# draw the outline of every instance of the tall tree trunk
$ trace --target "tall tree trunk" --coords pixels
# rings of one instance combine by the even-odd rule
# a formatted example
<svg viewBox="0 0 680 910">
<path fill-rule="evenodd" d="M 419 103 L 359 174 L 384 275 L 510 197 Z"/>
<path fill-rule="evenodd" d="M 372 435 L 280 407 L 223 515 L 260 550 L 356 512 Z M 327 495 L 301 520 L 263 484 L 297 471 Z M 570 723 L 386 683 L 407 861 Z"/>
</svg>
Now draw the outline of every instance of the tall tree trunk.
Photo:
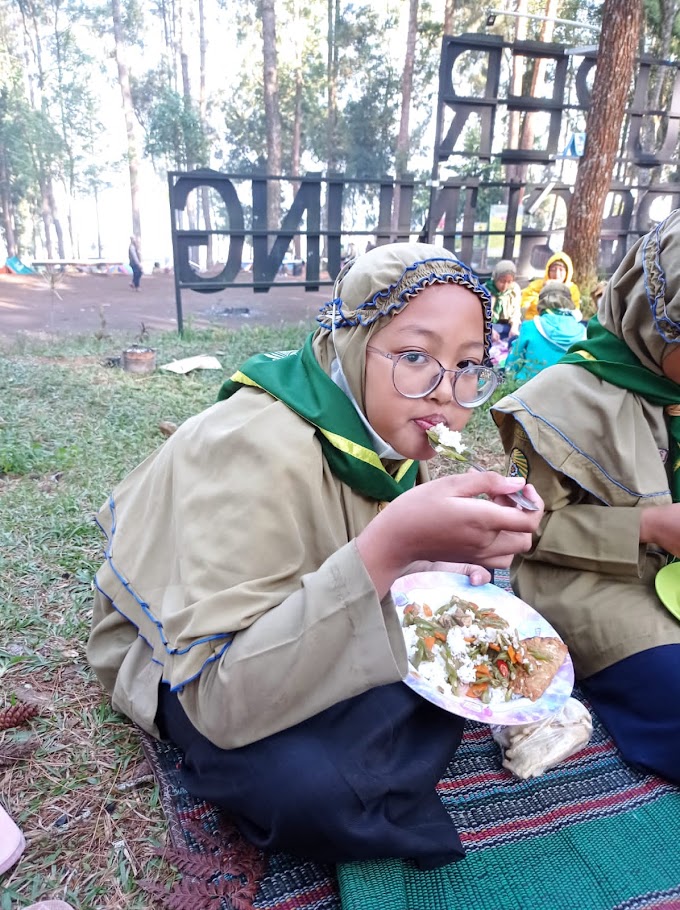
<svg viewBox="0 0 680 910">
<path fill-rule="evenodd" d="M 339 17 L 339 0 L 327 0 L 328 28 L 327 51 L 327 169 L 329 173 L 336 170 L 337 165 L 336 142 L 337 120 L 337 97 L 338 63 L 337 28 Z"/>
<path fill-rule="evenodd" d="M 199 116 L 202 127 L 206 128 L 206 59 L 207 43 L 205 27 L 204 0 L 198 0 L 199 28 Z M 201 205 L 205 230 L 209 232 L 212 228 L 212 219 L 210 205 L 210 189 L 204 185 L 201 189 Z M 213 256 L 213 235 L 209 233 L 208 237 L 206 255 L 208 268 L 212 267 L 214 261 Z M 205 166 L 210 166 L 210 160 L 199 162 Z"/>
<path fill-rule="evenodd" d="M 666 60 L 670 57 L 671 47 L 675 20 L 680 10 L 680 0 L 659 0 L 661 17 L 658 49 L 657 53 L 659 58 Z M 654 109 L 659 107 L 663 82 L 663 75 L 666 70 L 666 67 L 659 67 L 653 90 L 650 97 L 649 108 Z"/>
<path fill-rule="evenodd" d="M 586 122 L 586 141 L 584 154 L 579 161 L 572 200 L 569 209 L 563 247 L 573 260 L 575 281 L 587 287 L 593 285 L 596 281 L 601 226 L 605 201 L 609 190 L 634 66 L 642 15 L 642 0 L 605 0 L 596 72 L 594 79 L 591 103 Z"/>
<path fill-rule="evenodd" d="M 269 174 L 281 175 L 282 166 L 281 133 L 282 132 L 279 99 L 276 39 L 276 23 L 275 0 L 262 0 L 261 8 L 263 43 L 264 83 L 264 98 L 266 125 L 267 151 L 267 165 Z M 272 181 L 267 197 L 267 218 L 268 228 L 271 232 L 280 226 L 280 186 L 278 181 Z M 270 249 L 274 240 L 274 234 L 268 236 L 268 248 Z"/>
<path fill-rule="evenodd" d="M 2 226 L 4 239 L 8 257 L 18 255 L 14 225 L 14 209 L 11 197 L 10 186 L 10 176 L 8 172 L 6 156 L 6 150 L 4 147 L 0 152 L 0 208 L 2 212 Z"/>
<path fill-rule="evenodd" d="M 391 232 L 393 239 L 398 229 L 401 189 L 400 182 L 407 170 L 408 164 L 410 138 L 409 133 L 409 125 L 416 43 L 419 0 L 410 0 L 405 58 L 401 81 L 401 108 L 399 129 L 396 147 L 395 162 L 396 181 L 393 199 L 391 226 Z"/>
<path fill-rule="evenodd" d="M 510 90 L 512 95 L 521 95 L 525 68 L 525 57 L 513 55 Z M 519 143 L 521 120 L 520 111 L 510 111 L 508 117 L 508 148 L 519 148 Z M 527 35 L 527 19 L 520 14 L 515 20 L 514 40 L 517 42 L 525 40 Z M 518 14 L 527 13 L 527 0 L 518 0 L 517 7 Z M 513 169 L 516 165 L 508 165 L 508 177 Z"/>
<path fill-rule="evenodd" d="M 141 224 L 139 198 L 139 159 L 134 121 L 134 114 L 131 96 L 129 73 L 127 61 L 127 49 L 124 37 L 122 21 L 120 0 L 111 0 L 111 8 L 116 59 L 122 100 L 122 104 L 127 136 L 127 155 L 130 184 L 132 224 L 132 231 L 141 245 Z"/>
<path fill-rule="evenodd" d="M 61 132 L 67 157 L 68 197 L 67 222 L 69 241 L 71 256 L 75 255 L 75 242 L 73 226 L 73 203 L 76 195 L 75 178 L 76 166 L 73 147 L 70 137 L 70 128 L 64 102 L 64 67 L 62 49 L 62 33 L 59 27 L 59 20 L 60 0 L 53 0 L 53 51 L 55 58 L 59 89 L 59 104 Z M 63 233 L 58 220 L 55 206 L 53 213 L 58 238 Z M 61 243 L 63 249 L 63 237 Z M 65 254 L 61 253 L 62 259 Z"/>
<path fill-rule="evenodd" d="M 95 213 L 97 236 L 97 256 L 101 259 L 103 255 L 103 251 L 101 233 L 100 213 L 99 206 L 99 196 L 96 181 L 93 186 L 93 192 Z"/>
<path fill-rule="evenodd" d="M 658 46 L 656 53 L 659 58 L 665 60 L 670 58 L 674 24 L 680 8 L 680 0 L 659 0 L 661 19 Z M 663 66 L 655 67 L 654 79 L 648 102 L 648 110 L 659 110 L 665 76 L 668 72 L 669 68 Z M 663 126 L 664 118 L 658 115 L 652 115 L 646 126 L 644 134 L 652 149 L 656 143 L 658 135 Z"/>
<path fill-rule="evenodd" d="M 173 47 L 173 39 L 166 0 L 157 0 L 162 22 L 163 28 L 164 46 L 169 49 Z M 170 71 L 173 72 L 172 67 L 169 67 Z"/>
<path fill-rule="evenodd" d="M 46 183 L 47 199 L 51 216 L 55 231 L 57 242 L 58 257 L 63 259 L 66 258 L 65 253 L 64 240 L 63 231 L 58 213 L 57 205 L 54 193 L 54 187 L 52 178 L 48 175 Z"/>
<path fill-rule="evenodd" d="M 184 10 L 180 3 L 178 10 L 179 28 L 178 51 L 180 66 L 181 77 L 182 95 L 184 103 L 186 109 L 190 110 L 192 106 L 192 99 L 189 72 L 189 58 L 186 50 L 185 39 Z M 191 150 L 187 147 L 186 164 L 187 170 L 191 170 L 195 168 L 197 162 L 193 159 Z"/>
<path fill-rule="evenodd" d="M 53 258 L 52 234 L 51 227 L 54 226 L 57 242 L 57 253 L 60 258 L 65 258 L 63 235 L 56 204 L 51 173 L 55 161 L 50 153 L 45 154 L 45 147 L 41 145 L 32 150 L 39 177 L 41 204 L 41 215 L 45 231 L 45 240 L 48 258 Z M 23 23 L 25 39 L 32 52 L 37 72 L 37 87 L 29 79 L 31 98 L 35 109 L 48 116 L 48 105 L 44 94 L 46 82 L 43 58 L 41 33 L 37 7 L 33 4 L 19 3 Z M 32 34 L 29 26 L 28 19 L 32 27 Z"/>
<path fill-rule="evenodd" d="M 38 179 L 39 181 L 41 200 L 40 199 L 41 208 L 41 217 L 43 224 L 46 254 L 48 259 L 54 258 L 54 251 L 52 237 L 52 220 L 49 201 L 49 193 L 46 186 L 46 180 L 41 172 Z"/>
<path fill-rule="evenodd" d="M 205 30 L 205 21 L 204 0 L 198 0 L 199 32 L 199 112 L 202 122 L 206 112 L 206 62 L 207 42 Z"/>
<path fill-rule="evenodd" d="M 336 149 L 338 109 L 337 100 L 338 86 L 338 71 L 339 55 L 337 41 L 337 29 L 339 18 L 339 0 L 327 0 L 327 109 L 326 132 L 326 168 L 327 176 L 336 171 L 338 158 Z M 328 205 L 327 200 L 322 213 L 323 226 L 328 227 Z M 322 253 L 322 257 L 328 257 L 327 236 L 324 235 Z"/>
<path fill-rule="evenodd" d="M 177 58 L 179 62 L 181 82 L 181 92 L 185 109 L 191 110 L 192 102 L 189 72 L 189 59 L 185 47 L 185 25 L 184 21 L 185 11 L 182 1 L 178 0 L 176 8 L 175 22 Z M 185 209 L 190 230 L 197 228 L 198 210 L 197 200 L 194 194 L 190 194 Z M 185 142 L 185 166 L 187 171 L 194 170 L 196 162 L 192 154 L 192 150 L 189 143 Z M 191 259 L 198 262 L 201 255 L 201 249 L 193 246 L 190 250 Z"/>
<path fill-rule="evenodd" d="M 523 121 L 521 112 L 514 111 L 509 113 L 509 147 L 527 150 L 533 149 L 535 133 L 535 123 L 536 113 L 532 111 L 525 111 Z M 542 22 L 539 40 L 543 43 L 549 43 L 552 39 L 555 25 L 551 20 L 556 16 L 558 7 L 557 0 L 546 0 L 543 14 L 548 18 Z M 539 58 L 534 60 L 529 93 L 530 97 L 537 97 L 542 90 L 545 82 L 546 61 Z M 525 59 L 520 56 L 513 56 L 511 90 L 513 94 L 521 95 L 525 71 Z M 528 166 L 522 164 L 512 164 L 507 166 L 506 173 L 508 179 L 524 183 Z M 515 33 L 515 41 L 527 40 L 527 19 L 518 15 Z M 527 12 L 527 0 L 519 0 L 517 12 Z"/>
<path fill-rule="evenodd" d="M 456 0 L 445 0 L 444 19 L 444 35 L 454 35 L 456 4 Z"/>
<path fill-rule="evenodd" d="M 553 37 L 554 29 L 554 19 L 558 10 L 558 0 L 547 0 L 544 14 L 547 18 L 542 22 L 539 41 L 543 43 L 550 43 Z M 526 111 L 520 137 L 520 149 L 533 149 L 535 133 L 536 112 Z M 544 88 L 547 60 L 540 58 L 536 58 L 534 64 L 529 95 L 533 97 L 538 97 Z"/>
<path fill-rule="evenodd" d="M 295 45 L 295 84 L 291 171 L 293 176 L 300 176 L 302 136 L 303 53 L 305 31 L 302 18 L 300 16 L 300 7 L 299 0 L 294 0 L 293 9 L 294 13 Z M 301 240 L 300 235 L 296 234 L 293 241 L 295 259 L 301 259 Z M 294 192 L 297 193 L 300 183 L 295 180 L 294 185 Z"/>
</svg>

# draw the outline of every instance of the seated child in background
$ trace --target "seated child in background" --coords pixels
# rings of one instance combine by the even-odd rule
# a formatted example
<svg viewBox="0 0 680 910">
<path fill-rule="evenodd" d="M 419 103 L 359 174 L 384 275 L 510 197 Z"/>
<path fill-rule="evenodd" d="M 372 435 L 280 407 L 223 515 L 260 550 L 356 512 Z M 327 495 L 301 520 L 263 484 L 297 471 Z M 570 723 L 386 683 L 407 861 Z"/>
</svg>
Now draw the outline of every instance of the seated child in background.
<svg viewBox="0 0 680 910">
<path fill-rule="evenodd" d="M 515 592 L 549 619 L 568 645 L 584 692 L 627 760 L 680 785 L 680 622 L 668 611 L 655 593 L 655 576 L 671 557 L 680 557 L 680 431 L 680 210 L 676 210 L 629 251 L 606 287 L 597 316 L 589 321 L 587 339 L 559 364 L 547 369 L 492 408 L 512 471 L 530 480 L 545 501 L 546 511 L 531 551 L 514 560 L 511 576 Z"/>
<path fill-rule="evenodd" d="M 492 320 L 493 327 L 492 342 L 496 343 L 500 341 L 511 343 L 518 335 L 521 321 L 521 290 L 516 280 L 516 266 L 511 260 L 501 260 L 494 267 L 491 278 L 484 283 L 491 296 Z"/>
<path fill-rule="evenodd" d="M 538 312 L 538 296 L 545 283 L 550 280 L 562 282 L 569 289 L 576 312 L 577 319 L 581 320 L 580 309 L 580 292 L 577 285 L 572 282 L 573 270 L 573 265 L 569 256 L 563 252 L 559 252 L 550 257 L 547 261 L 543 277 L 535 279 L 528 284 L 522 292 L 521 304 L 522 316 L 523 320 L 531 320 L 535 318 Z"/>
<path fill-rule="evenodd" d="M 506 372 L 517 381 L 524 382 L 536 375 L 544 368 L 558 362 L 571 345 L 584 339 L 586 335 L 586 328 L 575 316 L 573 300 L 566 285 L 558 281 L 548 281 L 541 290 L 538 301 L 538 314 L 534 319 L 522 323 L 518 339 L 511 348 L 505 362 Z"/>
<path fill-rule="evenodd" d="M 397 243 L 375 247 L 346 266 L 302 351 L 255 355 L 223 385 L 218 403 L 185 423 L 118 486 L 98 516 L 108 538 L 105 563 L 98 573 L 88 658 L 116 708 L 154 736 L 169 739 L 184 752 L 183 781 L 190 793 L 226 808 L 247 838 L 263 849 L 287 851 L 326 863 L 381 857 L 413 857 L 423 868 L 435 867 L 463 855 L 457 832 L 434 789 L 460 742 L 464 720 L 427 702 L 401 682 L 407 672 L 407 654 L 390 587 L 399 576 L 415 571 L 456 568 L 480 584 L 490 575 L 474 563 L 501 567 L 529 546 L 543 511 L 519 511 L 505 495 L 522 487 L 525 481 L 486 472 L 443 477 L 430 482 L 424 463 L 435 455 L 426 431 L 441 422 L 458 431 L 496 388 L 497 376 L 486 364 L 491 333 L 489 296 L 476 277 L 448 251 L 432 245 Z"/>
</svg>

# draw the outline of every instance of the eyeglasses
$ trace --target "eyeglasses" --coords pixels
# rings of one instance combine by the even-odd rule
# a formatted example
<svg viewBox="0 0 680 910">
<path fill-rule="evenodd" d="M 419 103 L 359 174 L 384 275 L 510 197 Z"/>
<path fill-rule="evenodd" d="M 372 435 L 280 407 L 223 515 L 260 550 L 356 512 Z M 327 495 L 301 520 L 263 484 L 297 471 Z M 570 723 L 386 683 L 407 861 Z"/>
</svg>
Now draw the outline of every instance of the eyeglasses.
<svg viewBox="0 0 680 910">
<path fill-rule="evenodd" d="M 437 359 L 425 353 L 416 351 L 408 351 L 398 355 L 391 354 L 369 346 L 366 351 L 377 353 L 392 361 L 392 375 L 394 387 L 398 393 L 405 397 L 413 399 L 425 397 L 435 390 L 448 372 L 452 374 L 452 393 L 458 405 L 465 408 L 473 408 L 487 401 L 498 386 L 500 379 L 497 373 L 489 367 L 475 364 L 456 370 L 445 369 Z"/>
</svg>

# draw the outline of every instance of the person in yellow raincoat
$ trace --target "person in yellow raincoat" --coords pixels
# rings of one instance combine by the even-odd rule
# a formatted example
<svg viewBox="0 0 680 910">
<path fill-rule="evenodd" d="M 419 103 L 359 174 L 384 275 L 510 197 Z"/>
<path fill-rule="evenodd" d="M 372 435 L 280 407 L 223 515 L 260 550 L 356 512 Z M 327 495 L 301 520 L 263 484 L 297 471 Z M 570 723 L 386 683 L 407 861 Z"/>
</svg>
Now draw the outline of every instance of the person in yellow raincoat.
<svg viewBox="0 0 680 910">
<path fill-rule="evenodd" d="M 521 303 L 523 320 L 533 320 L 538 313 L 538 301 L 539 295 L 545 283 L 550 280 L 562 281 L 569 288 L 576 311 L 580 309 L 580 292 L 578 286 L 572 282 L 573 270 L 573 265 L 569 256 L 563 252 L 557 252 L 548 259 L 543 277 L 532 280 L 523 291 Z"/>
</svg>

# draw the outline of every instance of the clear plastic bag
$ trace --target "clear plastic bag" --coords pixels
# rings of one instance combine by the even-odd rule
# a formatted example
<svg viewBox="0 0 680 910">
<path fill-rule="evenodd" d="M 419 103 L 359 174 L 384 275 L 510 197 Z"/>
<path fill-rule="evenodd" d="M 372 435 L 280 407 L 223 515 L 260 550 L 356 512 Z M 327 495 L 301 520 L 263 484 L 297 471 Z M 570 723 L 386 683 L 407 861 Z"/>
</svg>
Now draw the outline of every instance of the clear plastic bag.
<svg viewBox="0 0 680 910">
<path fill-rule="evenodd" d="M 502 765 L 516 776 L 524 779 L 539 776 L 581 749 L 588 743 L 592 734 L 592 718 L 586 707 L 573 697 L 568 699 L 559 711 L 539 722 L 509 726 L 491 726 L 492 736 L 501 748 L 503 759 Z"/>
</svg>

